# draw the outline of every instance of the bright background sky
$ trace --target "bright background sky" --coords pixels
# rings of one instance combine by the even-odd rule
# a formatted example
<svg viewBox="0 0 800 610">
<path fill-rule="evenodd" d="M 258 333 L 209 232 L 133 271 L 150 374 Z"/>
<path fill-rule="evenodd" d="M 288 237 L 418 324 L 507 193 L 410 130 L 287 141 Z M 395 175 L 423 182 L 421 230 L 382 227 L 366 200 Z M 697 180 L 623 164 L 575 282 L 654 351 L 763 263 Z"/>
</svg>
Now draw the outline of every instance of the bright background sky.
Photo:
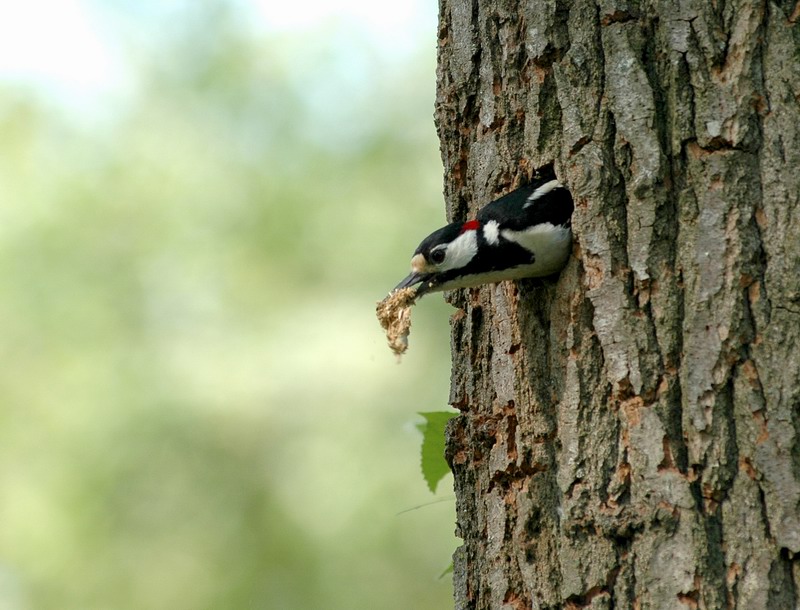
<svg viewBox="0 0 800 610">
<path fill-rule="evenodd" d="M 0 80 L 37 89 L 58 102 L 78 108 L 102 103 L 107 97 L 123 95 L 131 86 L 124 59 L 104 20 L 107 16 L 101 0 L 27 0 L 23 2 L 8 2 L 0 12 Z M 237 0 L 245 13 L 252 16 L 248 23 L 255 33 L 277 33 L 302 37 L 322 28 L 346 24 L 347 30 L 358 32 L 374 50 L 388 58 L 401 59 L 416 51 L 424 39 L 432 46 L 435 40 L 437 4 L 432 0 L 408 0 L 389 7 L 367 0 L 342 0 L 331 2 L 323 0 L 293 1 L 265 0 Z M 136 10 L 166 15 L 188 4 L 192 0 L 157 2 L 143 1 Z"/>
</svg>

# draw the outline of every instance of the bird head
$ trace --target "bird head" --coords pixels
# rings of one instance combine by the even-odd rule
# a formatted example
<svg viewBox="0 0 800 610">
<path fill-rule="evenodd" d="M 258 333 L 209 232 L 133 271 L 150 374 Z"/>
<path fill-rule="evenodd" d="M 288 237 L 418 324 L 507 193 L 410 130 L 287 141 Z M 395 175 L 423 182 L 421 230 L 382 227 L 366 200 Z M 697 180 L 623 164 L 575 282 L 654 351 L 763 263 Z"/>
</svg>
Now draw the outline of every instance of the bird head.
<svg viewBox="0 0 800 610">
<path fill-rule="evenodd" d="M 427 236 L 416 249 L 411 260 L 411 273 L 395 287 L 395 290 L 419 285 L 416 291 L 417 296 L 432 292 L 467 286 L 459 279 L 463 277 L 462 271 L 467 268 L 479 252 L 479 241 L 478 230 L 481 226 L 476 219 L 465 223 L 450 223 Z"/>
</svg>

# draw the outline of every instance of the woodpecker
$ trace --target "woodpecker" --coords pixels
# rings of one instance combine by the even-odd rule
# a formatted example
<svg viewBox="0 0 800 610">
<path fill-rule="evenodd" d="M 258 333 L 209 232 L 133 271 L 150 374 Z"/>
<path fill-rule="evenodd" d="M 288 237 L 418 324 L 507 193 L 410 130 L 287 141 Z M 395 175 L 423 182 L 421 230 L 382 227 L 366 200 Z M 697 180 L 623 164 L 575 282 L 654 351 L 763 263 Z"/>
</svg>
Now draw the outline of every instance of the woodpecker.
<svg viewBox="0 0 800 610">
<path fill-rule="evenodd" d="M 414 298 L 433 292 L 470 287 L 507 280 L 551 275 L 561 270 L 566 263 L 571 250 L 571 217 L 574 207 L 571 194 L 558 180 L 546 178 L 535 180 L 484 206 L 473 220 L 451 223 L 432 233 L 419 244 L 411 260 L 411 272 L 394 290 L 412 287 L 418 284 Z"/>
</svg>

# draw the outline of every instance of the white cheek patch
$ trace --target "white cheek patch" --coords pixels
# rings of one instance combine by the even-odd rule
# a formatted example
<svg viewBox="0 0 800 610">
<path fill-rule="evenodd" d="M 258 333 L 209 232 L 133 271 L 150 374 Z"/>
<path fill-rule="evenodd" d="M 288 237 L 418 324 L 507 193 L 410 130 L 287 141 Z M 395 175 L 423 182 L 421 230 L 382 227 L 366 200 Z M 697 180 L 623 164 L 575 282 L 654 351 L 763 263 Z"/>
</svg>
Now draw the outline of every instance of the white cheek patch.
<svg viewBox="0 0 800 610">
<path fill-rule="evenodd" d="M 491 220 L 485 224 L 483 228 L 483 233 L 484 237 L 489 244 L 493 246 L 497 245 L 499 242 L 499 223 L 495 220 Z"/>
<path fill-rule="evenodd" d="M 528 198 L 522 209 L 530 207 L 538 199 L 546 195 L 557 188 L 561 188 L 564 186 L 557 180 L 551 180 L 536 189 Z"/>
<path fill-rule="evenodd" d="M 466 266 L 474 257 L 478 252 L 477 235 L 476 230 L 468 230 L 449 243 L 446 249 L 446 257 L 443 263 L 437 267 L 439 271 L 445 271 Z"/>
</svg>

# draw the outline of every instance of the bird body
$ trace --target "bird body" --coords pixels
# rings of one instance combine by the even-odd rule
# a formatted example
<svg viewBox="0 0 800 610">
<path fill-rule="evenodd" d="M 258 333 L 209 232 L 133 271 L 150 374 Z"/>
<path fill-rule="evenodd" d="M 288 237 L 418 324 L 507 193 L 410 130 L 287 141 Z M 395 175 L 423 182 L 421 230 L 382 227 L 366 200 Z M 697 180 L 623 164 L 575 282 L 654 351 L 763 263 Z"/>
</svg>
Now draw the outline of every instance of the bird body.
<svg viewBox="0 0 800 610">
<path fill-rule="evenodd" d="M 420 296 L 426 293 L 474 286 L 508 280 L 551 275 L 561 270 L 566 263 L 571 250 L 571 217 L 574 207 L 570 192 L 556 179 L 534 181 L 488 204 L 479 210 L 474 220 L 449 224 L 426 237 L 417 248 L 411 261 L 412 272 L 395 289 L 417 286 L 416 295 Z"/>
</svg>

